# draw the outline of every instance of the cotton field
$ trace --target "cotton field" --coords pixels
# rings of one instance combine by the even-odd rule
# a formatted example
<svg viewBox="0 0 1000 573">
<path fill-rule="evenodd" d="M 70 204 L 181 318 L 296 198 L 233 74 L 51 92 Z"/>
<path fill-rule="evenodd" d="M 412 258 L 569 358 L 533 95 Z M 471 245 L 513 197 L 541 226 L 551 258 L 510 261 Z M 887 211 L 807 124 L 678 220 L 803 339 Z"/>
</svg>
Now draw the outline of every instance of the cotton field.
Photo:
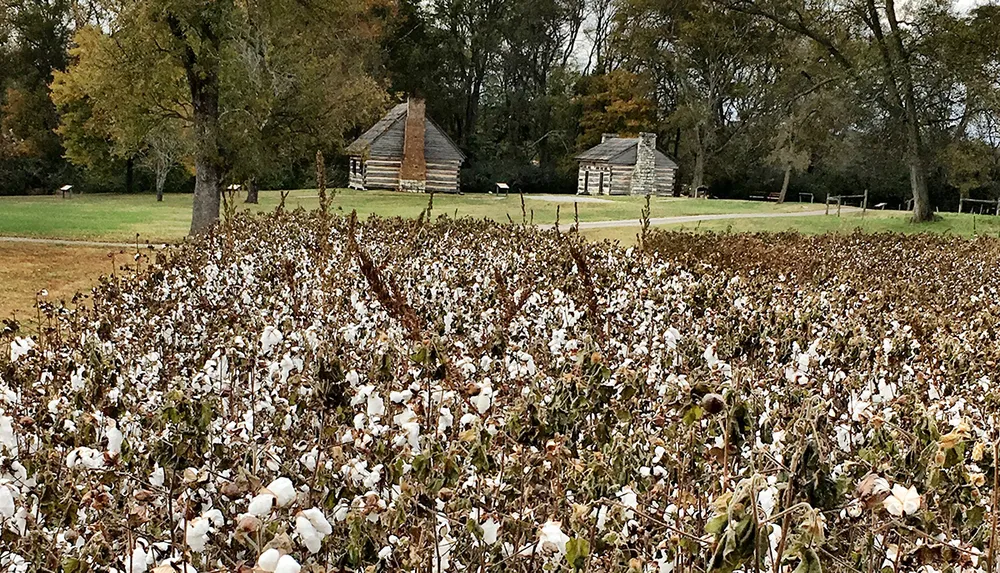
<svg viewBox="0 0 1000 573">
<path fill-rule="evenodd" d="M 262 218 L 237 217 L 215 234 L 166 252 L 139 252 L 125 264 L 130 271 L 103 281 L 90 298 L 68 308 L 40 297 L 38 318 L 6 323 L 0 339 L 0 570 L 133 573 L 383 571 L 873 572 L 993 571 L 997 531 L 997 391 L 1000 243 L 942 238 L 856 235 L 837 237 L 646 234 L 635 249 L 585 242 L 568 233 L 481 222 L 328 219 L 314 215 L 279 213 Z"/>
</svg>

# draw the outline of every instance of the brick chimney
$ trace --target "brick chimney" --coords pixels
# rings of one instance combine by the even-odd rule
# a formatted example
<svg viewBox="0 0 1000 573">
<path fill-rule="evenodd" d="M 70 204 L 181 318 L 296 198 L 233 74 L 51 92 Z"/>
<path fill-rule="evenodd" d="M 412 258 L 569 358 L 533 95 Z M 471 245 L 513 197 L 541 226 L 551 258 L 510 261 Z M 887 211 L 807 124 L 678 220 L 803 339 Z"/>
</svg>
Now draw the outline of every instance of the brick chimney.
<svg viewBox="0 0 1000 573">
<path fill-rule="evenodd" d="M 607 141 L 611 139 L 615 139 L 619 137 L 618 134 L 614 133 L 603 133 L 601 139 L 601 143 L 605 143 Z"/>
<path fill-rule="evenodd" d="M 637 140 L 636 159 L 631 182 L 631 195 L 644 195 L 656 193 L 656 170 L 655 163 L 656 133 L 640 133 Z"/>
<path fill-rule="evenodd" d="M 424 192 L 426 188 L 426 165 L 424 149 L 425 137 L 425 100 L 417 98 L 409 98 L 405 126 L 402 164 L 400 170 L 400 190 L 415 192 Z"/>
</svg>

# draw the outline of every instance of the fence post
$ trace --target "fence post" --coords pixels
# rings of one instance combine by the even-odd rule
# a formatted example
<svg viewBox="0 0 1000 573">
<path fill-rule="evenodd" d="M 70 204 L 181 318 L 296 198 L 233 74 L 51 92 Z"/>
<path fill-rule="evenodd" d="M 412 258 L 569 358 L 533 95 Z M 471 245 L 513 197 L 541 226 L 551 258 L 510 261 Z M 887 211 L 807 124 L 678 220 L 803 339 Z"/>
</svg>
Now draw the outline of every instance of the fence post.
<svg viewBox="0 0 1000 573">
<path fill-rule="evenodd" d="M 864 191 L 863 208 L 862 216 L 863 218 L 867 210 L 868 202 L 868 194 L 869 192 L 867 188 Z"/>
<path fill-rule="evenodd" d="M 959 213 L 963 213 L 964 199 L 963 197 L 960 197 L 959 212 Z"/>
<path fill-rule="evenodd" d="M 829 215 L 829 204 L 830 198 L 828 195 L 825 200 L 825 215 Z"/>
<path fill-rule="evenodd" d="M 841 197 L 837 196 L 837 216 L 840 217 L 841 215 Z"/>
</svg>

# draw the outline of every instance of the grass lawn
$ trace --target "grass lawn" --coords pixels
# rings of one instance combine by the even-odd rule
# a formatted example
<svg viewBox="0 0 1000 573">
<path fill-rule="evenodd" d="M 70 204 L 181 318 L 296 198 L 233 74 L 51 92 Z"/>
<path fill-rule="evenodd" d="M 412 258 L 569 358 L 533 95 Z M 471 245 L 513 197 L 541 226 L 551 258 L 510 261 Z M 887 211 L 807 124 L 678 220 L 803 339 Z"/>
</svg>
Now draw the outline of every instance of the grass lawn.
<svg viewBox="0 0 1000 573">
<path fill-rule="evenodd" d="M 161 204 L 150 195 L 84 195 L 65 200 L 60 197 L 0 197 L 0 236 L 12 236 L 133 242 L 138 234 L 141 241 L 178 241 L 186 235 L 190 224 L 191 195 L 167 195 Z M 346 213 L 356 209 L 363 218 L 373 213 L 384 216 L 417 217 L 427 206 L 429 196 L 394 192 L 338 190 L 332 206 Z M 778 206 L 773 203 L 657 197 L 651 200 L 652 217 L 748 212 L 792 212 L 818 209 L 817 205 L 790 203 Z M 441 195 L 434 196 L 433 213 L 494 219 L 503 222 L 509 217 L 518 223 L 522 218 L 520 197 L 514 194 L 506 198 L 487 195 Z M 600 202 L 580 202 L 579 206 L 580 221 L 637 219 L 645 201 L 637 197 L 612 197 Z M 563 224 L 573 222 L 573 196 L 561 196 L 559 202 L 547 200 L 553 196 L 526 196 L 525 211 L 537 223 L 553 223 L 558 206 Z M 297 190 L 290 193 L 286 202 L 287 209 L 318 207 L 316 190 Z M 260 205 L 239 204 L 239 208 L 255 211 L 272 211 L 278 204 L 281 196 L 275 190 L 260 193 Z"/>
<path fill-rule="evenodd" d="M 817 234 L 830 232 L 849 233 L 859 230 L 870 233 L 884 232 L 952 234 L 962 236 L 1000 236 L 1000 216 L 944 213 L 936 221 L 914 225 L 909 220 L 910 213 L 897 211 L 868 211 L 863 218 L 859 212 L 843 213 L 840 218 L 835 215 L 821 216 L 739 219 L 692 222 L 653 226 L 657 229 L 696 232 L 733 232 L 748 233 L 794 231 L 810 234 Z M 634 244 L 639 229 L 636 227 L 583 230 L 581 234 L 592 240 L 616 240 L 624 244 Z"/>
</svg>

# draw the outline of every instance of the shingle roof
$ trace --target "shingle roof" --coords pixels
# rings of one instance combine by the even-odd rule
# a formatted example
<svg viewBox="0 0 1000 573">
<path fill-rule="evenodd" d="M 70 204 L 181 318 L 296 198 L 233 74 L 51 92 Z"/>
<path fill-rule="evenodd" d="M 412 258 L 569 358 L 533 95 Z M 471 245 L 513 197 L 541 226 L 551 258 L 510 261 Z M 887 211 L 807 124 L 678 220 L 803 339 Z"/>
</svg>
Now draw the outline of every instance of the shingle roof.
<svg viewBox="0 0 1000 573">
<path fill-rule="evenodd" d="M 381 119 L 368 130 L 346 148 L 346 153 L 358 155 L 363 154 L 371 144 L 373 142 L 393 125 L 395 121 L 405 116 L 409 105 L 404 101 L 394 107 Z"/>
<path fill-rule="evenodd" d="M 408 111 L 408 103 L 404 102 L 395 106 L 373 126 L 347 147 L 345 151 L 349 155 L 364 155 L 370 151 L 374 153 L 373 144 L 392 130 L 402 131 L 402 123 L 405 119 Z M 429 117 L 425 117 L 425 157 L 427 161 L 456 161 L 463 162 L 466 156 L 448 135 L 435 123 Z M 377 152 L 383 154 L 387 152 L 392 156 L 401 156 L 403 143 L 401 136 L 398 141 L 388 140 L 377 146 Z"/>
<path fill-rule="evenodd" d="M 639 138 L 612 138 L 575 156 L 578 161 L 606 162 L 621 165 L 634 165 L 636 158 L 636 149 Z M 664 168 L 677 168 L 677 164 L 667 156 L 658 150 L 655 150 L 655 162 L 657 167 Z"/>
<path fill-rule="evenodd" d="M 638 138 L 610 138 L 604 142 L 581 153 L 576 156 L 577 160 L 598 161 L 609 161 L 624 152 L 637 145 Z"/>
</svg>

